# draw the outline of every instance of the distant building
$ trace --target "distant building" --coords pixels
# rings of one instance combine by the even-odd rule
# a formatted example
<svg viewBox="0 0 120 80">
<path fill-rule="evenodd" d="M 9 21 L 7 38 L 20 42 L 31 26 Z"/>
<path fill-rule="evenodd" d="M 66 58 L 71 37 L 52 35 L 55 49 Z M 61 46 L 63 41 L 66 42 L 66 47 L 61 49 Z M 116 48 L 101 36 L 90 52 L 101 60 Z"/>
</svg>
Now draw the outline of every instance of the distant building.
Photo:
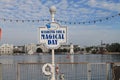
<svg viewBox="0 0 120 80">
<path fill-rule="evenodd" d="M 26 44 L 25 47 L 25 53 L 32 54 L 34 54 L 36 51 L 36 44 L 30 43 L 32 44 Z"/>
<path fill-rule="evenodd" d="M 61 49 L 65 49 L 69 50 L 70 49 L 70 45 L 62 45 L 58 48 Z"/>
<path fill-rule="evenodd" d="M 4 44 L 0 46 L 0 54 L 3 55 L 8 55 L 13 54 L 13 45 L 8 44 Z"/>
<path fill-rule="evenodd" d="M 26 53 L 31 55 L 32 54 L 42 53 L 46 53 L 50 52 L 50 48 L 49 50 L 45 45 L 41 44 L 37 44 L 31 43 L 32 44 L 27 44 L 23 46 L 15 46 L 8 44 L 4 44 L 1 46 L 0 47 L 0 53 L 1 55 L 5 54 L 3 55 L 7 55 L 14 54 L 12 55 L 17 54 L 22 54 L 20 53 L 26 54 Z M 70 45 L 62 45 L 57 49 L 60 49 L 64 51 L 70 52 L 70 48 L 71 50 Z M 78 52 L 78 48 L 81 48 L 77 45 L 73 45 L 73 52 L 77 50 Z"/>
<path fill-rule="evenodd" d="M 66 44 L 65 45 L 61 45 L 60 48 L 61 49 L 70 49 L 71 44 L 67 44 L 69 45 Z M 75 48 L 81 47 L 78 45 L 73 45 L 74 49 Z"/>
<path fill-rule="evenodd" d="M 43 44 L 37 44 L 37 45 L 33 43 L 29 44 L 26 44 L 25 47 L 25 52 L 29 54 L 41 53 L 45 53 L 49 51 L 48 47 L 47 49 Z"/>
<path fill-rule="evenodd" d="M 80 50 L 80 46 L 78 45 L 73 45 L 72 43 L 72 49 L 71 48 L 71 44 L 67 44 L 69 45 L 62 45 L 58 48 L 61 49 L 65 49 L 70 52 L 72 50 L 72 52 L 76 52 Z"/>
<path fill-rule="evenodd" d="M 14 46 L 13 52 L 16 53 L 25 53 L 25 49 L 24 46 Z"/>
<path fill-rule="evenodd" d="M 37 45 L 36 50 L 36 52 L 39 53 L 43 52 L 44 53 L 48 53 L 49 51 L 49 50 L 45 45 L 41 44 L 37 44 L 36 47 Z"/>
</svg>

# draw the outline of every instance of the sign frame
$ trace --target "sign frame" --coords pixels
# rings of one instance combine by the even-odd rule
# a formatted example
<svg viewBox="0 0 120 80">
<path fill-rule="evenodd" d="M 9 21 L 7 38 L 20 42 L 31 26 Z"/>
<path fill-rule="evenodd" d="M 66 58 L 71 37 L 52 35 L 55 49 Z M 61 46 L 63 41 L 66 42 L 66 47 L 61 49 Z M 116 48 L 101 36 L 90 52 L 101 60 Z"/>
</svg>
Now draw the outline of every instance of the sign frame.
<svg viewBox="0 0 120 80">
<path fill-rule="evenodd" d="M 49 49 L 58 49 L 59 48 L 61 44 L 63 44 L 67 43 L 67 26 L 61 26 L 57 23 L 56 22 L 52 22 L 47 24 L 53 24 L 51 23 L 59 25 L 57 27 L 57 28 L 52 29 L 52 30 L 47 28 L 47 26 L 45 27 L 39 27 L 39 38 L 38 36 L 39 40 L 39 44 L 40 43 L 44 45 Z M 42 41 L 41 38 L 41 31 L 44 30 L 48 31 L 46 30 L 51 31 L 55 31 L 56 36 L 57 35 L 56 31 L 59 30 L 63 30 L 61 29 L 65 30 L 64 36 L 65 38 L 63 42 L 62 43 L 62 39 L 60 43 L 58 38 L 57 41 L 58 39 L 58 41 L 57 45 L 52 46 L 48 45 L 46 41 L 44 42 L 40 42 Z M 47 34 L 47 33 L 46 32 L 46 34 Z M 54 33 L 53 32 L 53 34 L 54 34 Z"/>
</svg>

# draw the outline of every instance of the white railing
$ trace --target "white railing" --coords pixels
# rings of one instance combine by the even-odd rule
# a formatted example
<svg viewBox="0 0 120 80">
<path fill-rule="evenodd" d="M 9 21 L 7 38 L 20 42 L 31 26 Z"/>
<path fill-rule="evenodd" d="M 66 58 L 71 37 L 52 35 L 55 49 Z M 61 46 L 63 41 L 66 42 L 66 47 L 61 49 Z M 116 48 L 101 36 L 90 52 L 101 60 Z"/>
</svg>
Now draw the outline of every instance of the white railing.
<svg viewBox="0 0 120 80">
<path fill-rule="evenodd" d="M 120 71 L 120 67 L 119 65 L 120 63 L 93 63 L 82 62 L 78 63 L 56 63 L 59 70 L 59 71 L 56 75 L 56 80 L 61 80 L 61 74 L 63 78 L 64 75 L 64 80 L 115 80 L 119 79 L 119 76 L 117 77 L 118 72 L 115 72 L 115 70 L 119 68 Z M 20 63 L 16 64 L 0 64 L 0 80 L 50 80 L 50 76 L 45 76 L 42 71 L 42 66 L 43 68 L 44 63 Z M 116 69 L 117 64 L 118 66 Z"/>
</svg>

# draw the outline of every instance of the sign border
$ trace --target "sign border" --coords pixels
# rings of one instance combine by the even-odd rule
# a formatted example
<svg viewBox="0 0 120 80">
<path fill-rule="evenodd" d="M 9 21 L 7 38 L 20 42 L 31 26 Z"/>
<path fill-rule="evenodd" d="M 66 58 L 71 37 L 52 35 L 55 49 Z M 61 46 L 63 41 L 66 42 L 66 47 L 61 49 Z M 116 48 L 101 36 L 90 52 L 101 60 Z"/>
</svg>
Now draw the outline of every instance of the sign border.
<svg viewBox="0 0 120 80">
<path fill-rule="evenodd" d="M 55 47 L 50 47 L 46 45 L 48 44 L 44 43 L 40 43 L 40 28 L 48 28 L 46 27 L 41 27 L 37 28 L 39 29 L 38 33 L 39 31 L 38 39 L 39 37 L 39 43 L 42 44 L 49 49 L 57 49 L 63 44 L 67 43 L 67 36 L 68 38 L 67 31 L 68 33 L 67 28 L 68 30 L 67 26 L 60 26 L 60 28 L 66 28 L 66 35 L 65 33 L 66 37 L 66 41 L 64 43 L 60 43 L 59 45 Z M 57 22 L 57 24 L 58 24 L 58 23 Z"/>
</svg>

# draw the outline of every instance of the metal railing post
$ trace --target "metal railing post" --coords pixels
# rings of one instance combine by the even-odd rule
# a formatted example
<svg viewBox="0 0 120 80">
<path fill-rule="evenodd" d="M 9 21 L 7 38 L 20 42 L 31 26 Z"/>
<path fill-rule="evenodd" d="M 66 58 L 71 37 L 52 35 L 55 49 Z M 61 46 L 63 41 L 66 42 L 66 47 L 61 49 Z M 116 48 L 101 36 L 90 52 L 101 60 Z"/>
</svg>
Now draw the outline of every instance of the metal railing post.
<svg viewBox="0 0 120 80">
<path fill-rule="evenodd" d="M 0 62 L 0 80 L 2 80 L 2 64 Z"/>
<path fill-rule="evenodd" d="M 109 76 L 109 65 L 110 67 L 109 63 L 106 63 L 106 80 L 110 79 L 108 78 Z"/>
<path fill-rule="evenodd" d="M 91 64 L 89 62 L 87 65 L 87 74 L 88 80 L 91 80 Z"/>
<path fill-rule="evenodd" d="M 18 62 L 17 67 L 17 80 L 20 80 L 20 64 Z"/>
</svg>

